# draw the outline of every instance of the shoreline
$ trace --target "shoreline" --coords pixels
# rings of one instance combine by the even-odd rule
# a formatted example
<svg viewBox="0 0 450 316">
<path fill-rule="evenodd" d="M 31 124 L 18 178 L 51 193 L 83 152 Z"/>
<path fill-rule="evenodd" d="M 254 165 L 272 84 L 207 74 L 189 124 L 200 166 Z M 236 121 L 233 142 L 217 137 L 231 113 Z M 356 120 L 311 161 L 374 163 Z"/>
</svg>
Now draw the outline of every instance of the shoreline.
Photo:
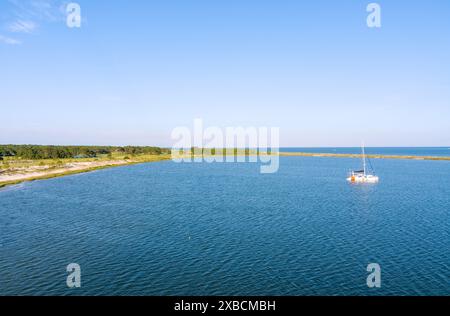
<svg viewBox="0 0 450 316">
<path fill-rule="evenodd" d="M 83 173 L 115 167 L 132 165 L 144 163 L 165 161 L 171 159 L 171 155 L 150 155 L 152 156 L 137 157 L 137 159 L 132 159 L 126 160 L 122 159 L 108 160 L 101 160 L 77 162 L 68 163 L 58 168 L 54 168 L 40 169 L 35 166 L 31 167 L 27 170 L 22 170 L 15 173 L 10 170 L 0 172 L 0 189 L 9 186 L 32 181 L 43 180 Z M 346 154 L 324 153 L 288 152 L 279 152 L 279 156 L 290 157 L 311 157 L 334 158 L 362 158 L 362 154 Z M 444 161 L 450 161 L 450 156 L 445 156 L 441 157 L 437 156 L 412 156 L 390 155 L 383 155 L 371 154 L 365 156 L 372 159 L 396 159 L 419 160 Z"/>
<path fill-rule="evenodd" d="M 15 185 L 25 182 L 29 182 L 49 179 L 84 173 L 116 167 L 132 165 L 144 163 L 157 162 L 171 159 L 170 155 L 161 155 L 157 156 L 144 157 L 143 159 L 117 160 L 96 161 L 84 162 L 78 162 L 69 163 L 58 168 L 53 169 L 49 168 L 45 170 L 36 170 L 36 167 L 20 172 L 9 174 L 6 171 L 0 172 L 0 189 L 8 186 Z"/>
</svg>

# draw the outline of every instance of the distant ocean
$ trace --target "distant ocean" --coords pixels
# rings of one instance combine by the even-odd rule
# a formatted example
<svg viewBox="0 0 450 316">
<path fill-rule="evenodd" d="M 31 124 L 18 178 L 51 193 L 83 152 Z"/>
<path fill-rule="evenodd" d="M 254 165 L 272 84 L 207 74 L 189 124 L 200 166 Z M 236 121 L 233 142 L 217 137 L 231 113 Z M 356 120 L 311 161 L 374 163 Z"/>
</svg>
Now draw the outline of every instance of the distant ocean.
<svg viewBox="0 0 450 316">
<path fill-rule="evenodd" d="M 367 154 L 393 155 L 416 156 L 438 156 L 436 157 L 450 156 L 450 146 L 448 147 L 366 147 L 365 150 Z M 361 154 L 361 147 L 319 147 L 315 148 L 311 147 L 285 147 L 280 149 L 281 152 L 294 152 L 317 153 L 326 153 L 349 154 Z"/>
</svg>

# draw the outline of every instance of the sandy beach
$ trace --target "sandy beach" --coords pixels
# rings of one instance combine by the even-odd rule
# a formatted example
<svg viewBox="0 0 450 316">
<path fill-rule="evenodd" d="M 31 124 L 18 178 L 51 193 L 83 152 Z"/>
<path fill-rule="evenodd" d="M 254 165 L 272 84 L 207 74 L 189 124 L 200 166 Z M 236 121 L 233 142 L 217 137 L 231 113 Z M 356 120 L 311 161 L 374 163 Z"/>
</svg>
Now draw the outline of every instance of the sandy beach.
<svg viewBox="0 0 450 316">
<path fill-rule="evenodd" d="M 53 176 L 64 175 L 68 173 L 73 173 L 95 169 L 101 168 L 101 167 L 125 165 L 130 163 L 130 161 L 124 160 L 115 160 L 111 161 L 104 161 L 82 162 L 77 162 L 65 164 L 60 167 L 52 168 L 48 166 L 35 166 L 13 169 L 0 172 L 0 186 L 2 183 L 17 182 L 32 180 Z"/>
<path fill-rule="evenodd" d="M 107 168 L 133 164 L 166 160 L 171 157 L 167 155 L 144 155 L 142 156 L 138 156 L 132 159 L 121 159 L 103 160 L 83 161 L 77 162 L 72 161 L 56 165 L 48 163 L 49 164 L 34 164 L 17 167 L 13 166 L 4 170 L 0 170 L 0 188 L 6 186 L 16 184 L 27 181 L 40 180 L 86 172 Z"/>
</svg>

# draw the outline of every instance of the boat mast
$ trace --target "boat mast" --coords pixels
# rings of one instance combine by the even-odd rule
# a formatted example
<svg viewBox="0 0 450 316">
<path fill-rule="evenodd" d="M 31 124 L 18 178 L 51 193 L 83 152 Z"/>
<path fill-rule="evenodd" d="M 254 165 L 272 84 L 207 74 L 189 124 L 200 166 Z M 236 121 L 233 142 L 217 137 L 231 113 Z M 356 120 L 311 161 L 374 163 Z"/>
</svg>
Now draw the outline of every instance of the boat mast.
<svg viewBox="0 0 450 316">
<path fill-rule="evenodd" d="M 365 154 L 364 143 L 362 143 L 362 148 L 363 164 L 364 176 L 366 176 L 366 163 Z"/>
</svg>

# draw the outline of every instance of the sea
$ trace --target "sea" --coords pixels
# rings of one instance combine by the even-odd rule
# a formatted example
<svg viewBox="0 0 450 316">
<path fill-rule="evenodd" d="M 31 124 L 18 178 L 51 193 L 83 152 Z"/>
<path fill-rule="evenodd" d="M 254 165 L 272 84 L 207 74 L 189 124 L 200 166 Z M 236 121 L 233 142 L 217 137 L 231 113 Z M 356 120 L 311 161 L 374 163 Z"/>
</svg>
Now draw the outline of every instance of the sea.
<svg viewBox="0 0 450 316">
<path fill-rule="evenodd" d="M 378 184 L 350 184 L 346 180 L 348 170 L 360 167 L 361 159 L 314 157 L 280 157 L 278 173 L 260 174 L 260 163 L 177 163 L 168 161 L 118 167 L 82 174 L 20 184 L 0 190 L 0 295 L 291 295 L 349 295 L 366 296 L 389 295 L 450 295 L 450 161 L 438 161 L 395 159 L 372 159 L 372 165 L 380 180 Z M 367 153 L 444 156 L 450 154 L 449 148 L 367 148 Z M 67 283 L 73 274 L 67 267 L 74 262 L 80 267 L 80 287 L 70 288 Z M 373 271 L 367 267 L 377 265 L 378 288 L 369 286 Z M 359 153 L 359 148 L 336 149 L 336 153 Z M 314 152 L 331 152 L 327 149 L 308 149 Z M 302 148 L 291 151 L 306 151 Z"/>
</svg>

